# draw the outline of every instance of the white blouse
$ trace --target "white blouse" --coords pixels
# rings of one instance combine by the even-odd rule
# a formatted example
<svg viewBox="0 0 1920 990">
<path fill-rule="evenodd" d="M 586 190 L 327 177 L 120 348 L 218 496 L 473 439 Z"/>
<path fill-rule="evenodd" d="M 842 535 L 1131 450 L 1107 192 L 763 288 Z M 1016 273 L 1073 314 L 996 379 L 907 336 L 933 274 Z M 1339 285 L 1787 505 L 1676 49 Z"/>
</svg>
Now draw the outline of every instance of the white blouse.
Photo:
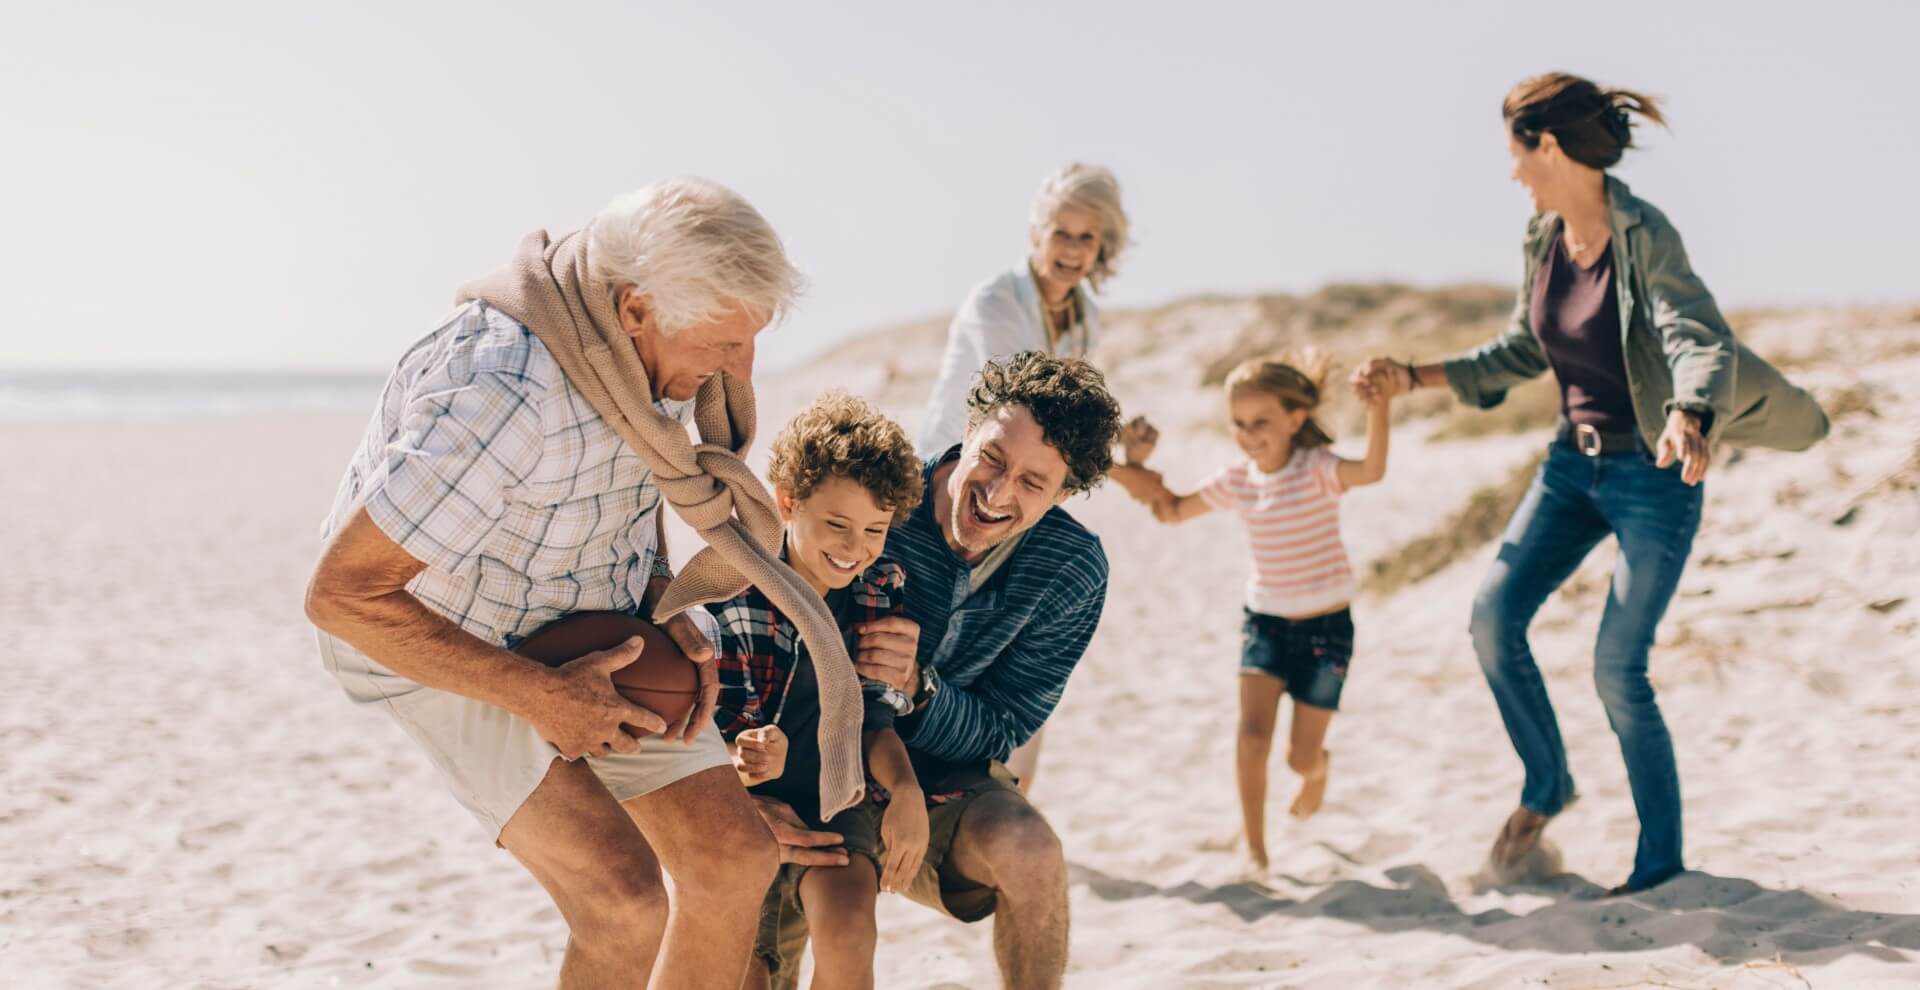
<svg viewBox="0 0 1920 990">
<path fill-rule="evenodd" d="M 1025 257 L 1016 267 L 976 287 L 961 305 L 951 324 L 942 362 L 916 442 L 921 457 L 936 457 L 964 439 L 968 417 L 966 397 L 980 370 L 988 361 L 1000 360 L 1026 350 L 1048 350 L 1047 326 L 1041 293 Z M 1084 358 L 1100 334 L 1099 314 L 1084 284 L 1075 288 L 1082 320 L 1062 333 L 1052 352 L 1055 356 Z"/>
</svg>

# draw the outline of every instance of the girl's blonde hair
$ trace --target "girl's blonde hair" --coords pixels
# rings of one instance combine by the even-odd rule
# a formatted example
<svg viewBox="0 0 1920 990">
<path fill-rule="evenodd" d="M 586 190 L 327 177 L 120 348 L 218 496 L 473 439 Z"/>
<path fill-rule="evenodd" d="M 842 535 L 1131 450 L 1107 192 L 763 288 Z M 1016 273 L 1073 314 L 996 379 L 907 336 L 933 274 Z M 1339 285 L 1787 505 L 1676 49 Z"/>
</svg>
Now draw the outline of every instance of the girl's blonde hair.
<svg viewBox="0 0 1920 990">
<path fill-rule="evenodd" d="M 1312 347 L 1273 358 L 1255 358 L 1242 362 L 1226 377 L 1225 386 L 1228 395 L 1262 394 L 1274 397 L 1288 410 L 1306 409 L 1310 414 L 1293 438 L 1294 445 L 1300 449 L 1330 445 L 1333 439 L 1312 414 L 1322 402 L 1322 393 L 1330 367 L 1329 358 L 1322 352 Z"/>
</svg>

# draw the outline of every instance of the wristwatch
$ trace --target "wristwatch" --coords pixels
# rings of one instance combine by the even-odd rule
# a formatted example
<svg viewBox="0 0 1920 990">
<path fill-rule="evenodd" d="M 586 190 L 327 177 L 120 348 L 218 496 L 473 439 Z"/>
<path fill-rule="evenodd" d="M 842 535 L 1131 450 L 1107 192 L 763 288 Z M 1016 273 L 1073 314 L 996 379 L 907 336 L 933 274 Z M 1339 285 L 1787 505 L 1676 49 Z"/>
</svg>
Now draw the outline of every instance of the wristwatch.
<svg viewBox="0 0 1920 990">
<path fill-rule="evenodd" d="M 932 701 L 940 689 L 940 682 L 930 668 L 922 667 L 919 671 L 919 683 L 913 698 L 913 710 L 917 711 L 922 709 Z"/>
<path fill-rule="evenodd" d="M 670 562 L 664 555 L 657 553 L 652 556 L 649 573 L 649 580 L 656 578 L 663 578 L 671 580 L 675 577 Z"/>
</svg>

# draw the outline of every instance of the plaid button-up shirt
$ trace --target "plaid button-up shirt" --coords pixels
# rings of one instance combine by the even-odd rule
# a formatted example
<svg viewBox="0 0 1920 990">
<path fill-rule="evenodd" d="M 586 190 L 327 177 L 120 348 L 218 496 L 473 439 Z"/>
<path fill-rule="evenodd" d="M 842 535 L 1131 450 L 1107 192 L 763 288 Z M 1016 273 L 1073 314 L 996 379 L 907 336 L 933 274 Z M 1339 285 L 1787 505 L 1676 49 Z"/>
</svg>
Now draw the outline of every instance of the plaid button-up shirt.
<svg viewBox="0 0 1920 990">
<path fill-rule="evenodd" d="M 661 501 L 649 469 L 571 384 L 540 340 L 522 324 L 482 303 L 469 303 L 406 352 L 387 382 L 378 408 L 336 494 L 322 534 L 329 535 L 363 504 L 375 525 L 426 568 L 407 586 L 428 607 L 488 642 L 509 645 L 562 614 L 588 610 L 635 611 L 656 568 L 656 512 Z M 361 701 L 391 696 L 413 686 L 362 655 L 337 647 L 344 686 Z M 665 414 L 686 423 L 694 404 L 664 400 L 655 405 Z"/>
<path fill-rule="evenodd" d="M 731 740 L 742 731 L 778 722 L 796 669 L 809 658 L 795 626 L 757 587 L 751 587 L 734 599 L 708 607 L 718 621 L 717 675 L 721 686 L 715 717 L 724 738 Z M 905 571 L 893 561 L 882 556 L 848 586 L 851 615 L 843 623 L 842 633 L 850 635 L 852 625 L 904 613 Z M 881 712 L 890 717 L 892 709 L 871 700 L 867 705 L 869 730 Z"/>
</svg>

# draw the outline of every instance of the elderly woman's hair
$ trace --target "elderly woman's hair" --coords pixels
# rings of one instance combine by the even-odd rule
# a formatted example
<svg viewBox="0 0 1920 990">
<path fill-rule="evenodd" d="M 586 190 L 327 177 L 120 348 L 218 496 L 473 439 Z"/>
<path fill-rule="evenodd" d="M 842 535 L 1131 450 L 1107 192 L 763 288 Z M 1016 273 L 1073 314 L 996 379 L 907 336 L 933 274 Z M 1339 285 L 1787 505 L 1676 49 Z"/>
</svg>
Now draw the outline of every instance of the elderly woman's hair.
<svg viewBox="0 0 1920 990">
<path fill-rule="evenodd" d="M 1083 360 L 1057 357 L 1036 351 L 1024 351 L 998 361 L 987 361 L 972 384 L 967 398 L 970 427 L 977 427 L 1002 405 L 1024 406 L 1041 429 L 1044 441 L 1058 451 L 1069 468 L 1063 488 L 1069 495 L 1088 491 L 1100 484 L 1112 467 L 1111 448 L 1118 440 L 1121 428 L 1120 407 L 1108 390 L 1103 374 Z"/>
<path fill-rule="evenodd" d="M 1633 125 L 1629 113 L 1663 126 L 1667 124 L 1654 98 L 1633 91 L 1603 88 L 1584 78 L 1561 71 L 1529 78 L 1512 88 L 1503 100 L 1503 117 L 1514 139 L 1530 150 L 1537 148 L 1543 134 L 1552 133 L 1563 152 L 1575 162 L 1603 171 L 1619 162 L 1625 150 L 1633 146 Z"/>
<path fill-rule="evenodd" d="M 746 199 L 722 185 L 693 176 L 658 181 L 615 199 L 595 216 L 587 230 L 590 273 L 617 301 L 619 292 L 628 286 L 650 299 L 661 334 L 670 335 L 691 326 L 718 319 L 734 308 L 766 313 L 771 320 L 783 316 L 804 286 L 804 279 L 789 261 L 779 236 Z"/>
<path fill-rule="evenodd" d="M 1046 178 L 1033 203 L 1030 215 L 1030 226 L 1036 232 L 1045 229 L 1064 205 L 1089 211 L 1100 220 L 1100 246 L 1097 258 L 1087 277 L 1090 284 L 1097 291 L 1107 279 L 1116 273 L 1118 260 L 1129 245 L 1129 221 L 1122 204 L 1120 186 L 1113 173 L 1103 167 L 1072 163 L 1061 168 Z"/>
<path fill-rule="evenodd" d="M 1306 409 L 1310 414 L 1293 439 L 1293 445 L 1303 449 L 1328 445 L 1332 442 L 1330 435 L 1312 414 L 1323 401 L 1323 391 L 1331 363 L 1325 353 L 1313 348 L 1307 349 L 1271 358 L 1255 358 L 1242 362 L 1229 373 L 1224 385 L 1229 396 L 1260 394 L 1272 396 L 1288 411 Z"/>
</svg>

